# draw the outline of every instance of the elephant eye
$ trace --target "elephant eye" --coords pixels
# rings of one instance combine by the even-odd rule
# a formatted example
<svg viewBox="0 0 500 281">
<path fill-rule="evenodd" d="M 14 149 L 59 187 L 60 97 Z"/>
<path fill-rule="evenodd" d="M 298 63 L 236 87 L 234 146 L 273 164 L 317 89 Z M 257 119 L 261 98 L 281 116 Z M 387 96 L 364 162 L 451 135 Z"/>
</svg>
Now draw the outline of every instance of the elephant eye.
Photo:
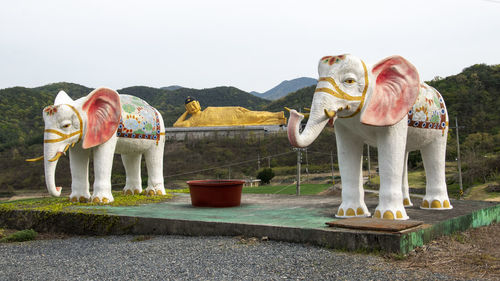
<svg viewBox="0 0 500 281">
<path fill-rule="evenodd" d="M 72 125 L 70 124 L 67 124 L 63 125 L 63 128 L 68 128 Z"/>
<path fill-rule="evenodd" d="M 349 84 L 354 84 L 356 81 L 355 80 L 351 78 L 347 78 L 345 81 L 344 79 L 344 83 Z"/>
</svg>

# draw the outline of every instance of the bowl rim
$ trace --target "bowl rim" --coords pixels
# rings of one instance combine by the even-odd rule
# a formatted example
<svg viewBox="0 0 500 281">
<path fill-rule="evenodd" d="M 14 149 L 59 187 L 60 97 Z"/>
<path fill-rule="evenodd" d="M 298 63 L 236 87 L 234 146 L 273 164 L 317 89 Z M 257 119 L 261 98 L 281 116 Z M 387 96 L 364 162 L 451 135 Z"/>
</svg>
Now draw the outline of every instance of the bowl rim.
<svg viewBox="0 0 500 281">
<path fill-rule="evenodd" d="M 244 180 L 234 179 L 209 179 L 207 180 L 195 180 L 187 181 L 186 183 L 190 186 L 204 186 L 211 187 L 226 186 L 241 185 L 245 183 L 245 181 Z"/>
</svg>

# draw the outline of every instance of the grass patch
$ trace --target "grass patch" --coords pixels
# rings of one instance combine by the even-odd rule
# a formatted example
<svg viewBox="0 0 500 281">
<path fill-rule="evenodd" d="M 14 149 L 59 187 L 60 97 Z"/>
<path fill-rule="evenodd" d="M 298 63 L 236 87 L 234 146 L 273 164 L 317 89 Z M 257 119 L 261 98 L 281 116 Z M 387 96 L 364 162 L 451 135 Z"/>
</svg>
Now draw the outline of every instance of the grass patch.
<svg viewBox="0 0 500 281">
<path fill-rule="evenodd" d="M 145 204 L 157 203 L 167 201 L 173 197 L 173 195 L 168 193 L 164 196 L 129 195 L 125 195 L 121 192 L 113 192 L 114 202 L 108 204 L 94 203 L 78 203 L 70 202 L 68 198 L 58 197 L 36 198 L 19 200 L 0 203 L 0 211 L 19 210 L 49 211 L 54 212 L 84 212 L 87 210 L 80 208 L 76 208 L 74 207 L 89 206 L 99 206 L 103 205 L 108 206 L 135 206 Z"/>
<path fill-rule="evenodd" d="M 408 182 L 410 187 L 415 188 L 425 188 L 426 186 L 426 181 L 425 172 L 422 170 L 418 170 L 420 171 L 413 171 L 408 173 Z"/>
<path fill-rule="evenodd" d="M 37 232 L 32 229 L 28 229 L 30 230 L 26 230 L 18 231 L 1 239 L 0 238 L 0 242 L 17 242 L 30 241 L 35 239 L 38 234 Z"/>
<path fill-rule="evenodd" d="M 269 186 L 265 186 L 253 187 L 247 187 L 243 188 L 242 193 L 253 194 L 284 194 L 291 195 L 296 194 L 296 185 L 291 185 L 287 186 L 283 185 L 273 186 Z M 301 184 L 300 195 L 315 195 L 331 186 L 330 184 Z"/>
<path fill-rule="evenodd" d="M 189 188 L 184 188 L 186 189 L 165 189 L 166 193 L 190 193 Z"/>
</svg>

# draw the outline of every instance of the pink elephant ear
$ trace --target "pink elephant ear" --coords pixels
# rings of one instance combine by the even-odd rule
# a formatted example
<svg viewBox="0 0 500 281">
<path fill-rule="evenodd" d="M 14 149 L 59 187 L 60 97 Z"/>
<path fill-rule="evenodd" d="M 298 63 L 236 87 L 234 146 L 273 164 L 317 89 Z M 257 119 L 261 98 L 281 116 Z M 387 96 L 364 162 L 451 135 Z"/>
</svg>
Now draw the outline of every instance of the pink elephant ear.
<svg viewBox="0 0 500 281">
<path fill-rule="evenodd" d="M 121 116 L 121 105 L 119 96 L 116 91 L 106 88 L 98 88 L 90 93 L 87 97 L 87 101 L 83 105 L 83 109 L 87 114 L 87 131 L 84 137 L 83 144 L 83 148 L 90 148 L 103 143 L 110 139 L 116 132 Z"/>
<path fill-rule="evenodd" d="M 372 73 L 376 81 L 370 98 L 361 117 L 362 124 L 377 126 L 388 126 L 393 125 L 403 119 L 415 102 L 419 92 L 419 76 L 415 67 L 405 59 L 399 56 L 391 56 L 377 63 L 372 69 Z"/>
</svg>

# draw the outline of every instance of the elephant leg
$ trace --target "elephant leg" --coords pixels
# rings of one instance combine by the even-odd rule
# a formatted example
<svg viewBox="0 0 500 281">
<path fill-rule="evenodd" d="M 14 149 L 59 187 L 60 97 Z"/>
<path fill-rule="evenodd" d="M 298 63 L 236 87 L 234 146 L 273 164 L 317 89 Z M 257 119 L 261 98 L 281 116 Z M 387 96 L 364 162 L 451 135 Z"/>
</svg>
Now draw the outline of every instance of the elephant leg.
<svg viewBox="0 0 500 281">
<path fill-rule="evenodd" d="M 70 167 L 72 179 L 71 189 L 72 191 L 69 197 L 70 201 L 75 202 L 80 202 L 84 203 L 90 200 L 89 185 L 88 177 L 89 169 L 89 157 L 90 153 L 89 150 L 84 149 L 75 147 L 69 151 Z"/>
<path fill-rule="evenodd" d="M 164 186 L 163 169 L 163 161 L 164 141 L 160 141 L 157 146 L 156 144 L 150 149 L 145 152 L 145 156 L 146 164 L 148 175 L 148 186 L 146 189 L 146 194 L 151 195 L 166 195 Z"/>
<path fill-rule="evenodd" d="M 379 131 L 377 138 L 380 181 L 379 199 L 379 203 L 375 210 L 374 217 L 387 219 L 406 220 L 409 218 L 406 213 L 403 203 L 403 194 L 401 184 L 402 183 L 404 163 L 406 151 L 407 125 L 406 118 L 403 121 Z"/>
<path fill-rule="evenodd" d="M 342 218 L 353 217 L 364 217 L 371 216 L 364 201 L 364 192 L 362 184 L 362 163 L 363 141 L 343 126 L 338 125 L 334 128 L 336 129 L 336 134 L 339 168 L 341 176 L 342 188 L 342 202 L 337 212 L 336 217 Z"/>
<path fill-rule="evenodd" d="M 104 143 L 96 147 L 94 151 L 94 174 L 95 178 L 93 188 L 92 202 L 99 203 L 109 203 L 114 201 L 114 199 L 111 190 L 111 176 L 114 153 L 117 139 L 115 134 L 111 139 Z"/>
<path fill-rule="evenodd" d="M 137 153 L 135 154 L 122 154 L 121 156 L 123 164 L 125 168 L 126 176 L 126 184 L 122 192 L 126 195 L 138 194 L 142 193 L 141 167 L 141 162 L 142 154 Z"/>
<path fill-rule="evenodd" d="M 405 158 L 404 163 L 403 174 L 402 183 L 403 203 L 404 206 L 407 207 L 413 206 L 412 202 L 411 202 L 409 193 L 408 174 L 408 160 L 409 152 L 407 152 Z"/>
<path fill-rule="evenodd" d="M 440 137 L 439 139 L 427 145 L 421 149 L 422 158 L 424 165 L 426 176 L 426 194 L 422 202 L 421 209 L 451 209 L 452 207 L 448 198 L 446 181 L 445 176 L 445 164 L 446 142 L 446 137 Z"/>
</svg>

